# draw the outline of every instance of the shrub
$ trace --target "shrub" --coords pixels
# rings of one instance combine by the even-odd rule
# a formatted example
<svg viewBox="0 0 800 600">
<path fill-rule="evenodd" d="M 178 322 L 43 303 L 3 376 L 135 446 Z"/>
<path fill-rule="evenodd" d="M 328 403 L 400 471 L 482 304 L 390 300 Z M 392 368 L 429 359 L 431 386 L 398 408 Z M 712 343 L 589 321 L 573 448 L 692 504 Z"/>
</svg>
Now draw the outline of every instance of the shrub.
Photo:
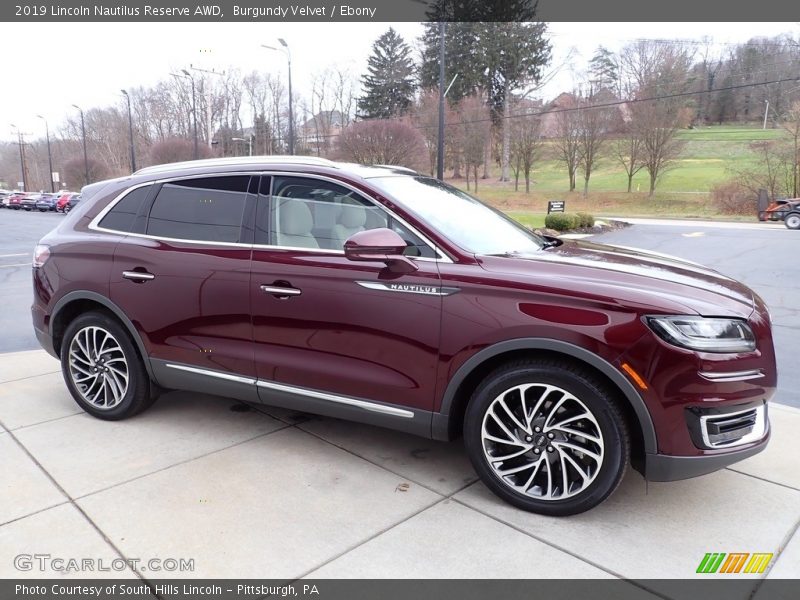
<svg viewBox="0 0 800 600">
<path fill-rule="evenodd" d="M 753 215 L 757 210 L 757 198 L 753 192 L 735 180 L 731 180 L 714 186 L 711 190 L 711 201 L 714 207 L 722 214 L 739 215 Z"/>
<path fill-rule="evenodd" d="M 556 230 L 561 232 L 573 229 L 579 226 L 579 220 L 578 215 L 570 213 L 551 213 L 545 217 L 545 227 Z"/>
<path fill-rule="evenodd" d="M 586 213 L 577 213 L 576 217 L 577 216 L 579 220 L 579 227 L 585 228 L 589 228 L 593 227 L 595 223 L 595 219 L 593 215 Z"/>
</svg>

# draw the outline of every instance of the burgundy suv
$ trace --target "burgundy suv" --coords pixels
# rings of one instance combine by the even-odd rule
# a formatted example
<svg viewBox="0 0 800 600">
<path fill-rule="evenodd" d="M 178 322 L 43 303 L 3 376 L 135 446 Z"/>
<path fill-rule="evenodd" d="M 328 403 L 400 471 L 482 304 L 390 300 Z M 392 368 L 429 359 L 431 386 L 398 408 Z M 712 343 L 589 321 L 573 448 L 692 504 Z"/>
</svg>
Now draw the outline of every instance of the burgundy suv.
<svg viewBox="0 0 800 600">
<path fill-rule="evenodd" d="M 79 405 L 95 417 L 112 420 L 133 416 L 150 405 L 162 389 L 178 389 L 209 393 L 374 424 L 446 441 L 463 434 L 469 457 L 484 483 L 502 498 L 523 509 L 550 515 L 576 514 L 600 503 L 617 488 L 629 463 L 651 481 L 675 480 L 711 472 L 764 450 L 770 434 L 766 408 L 777 381 L 769 312 L 760 298 L 742 284 L 692 262 L 613 246 L 539 237 L 466 194 L 442 182 L 399 167 L 359 166 L 308 158 L 258 157 L 201 161 L 147 168 L 127 177 L 86 186 L 81 204 L 37 246 L 34 258 L 33 324 L 43 348 L 60 359 L 67 387 Z"/>
</svg>

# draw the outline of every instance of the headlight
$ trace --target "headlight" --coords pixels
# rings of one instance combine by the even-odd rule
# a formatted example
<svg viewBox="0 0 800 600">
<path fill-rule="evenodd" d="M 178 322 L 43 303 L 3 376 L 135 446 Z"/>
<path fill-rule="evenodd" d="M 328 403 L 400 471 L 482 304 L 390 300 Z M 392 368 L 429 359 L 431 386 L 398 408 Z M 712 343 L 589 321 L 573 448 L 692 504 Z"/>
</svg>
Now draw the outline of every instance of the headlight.
<svg viewBox="0 0 800 600">
<path fill-rule="evenodd" d="M 692 316 L 660 316 L 646 318 L 652 330 L 668 343 L 685 348 L 704 352 L 731 353 L 747 352 L 755 350 L 755 338 L 751 329 L 745 321 L 737 319 L 696 317 Z"/>
</svg>

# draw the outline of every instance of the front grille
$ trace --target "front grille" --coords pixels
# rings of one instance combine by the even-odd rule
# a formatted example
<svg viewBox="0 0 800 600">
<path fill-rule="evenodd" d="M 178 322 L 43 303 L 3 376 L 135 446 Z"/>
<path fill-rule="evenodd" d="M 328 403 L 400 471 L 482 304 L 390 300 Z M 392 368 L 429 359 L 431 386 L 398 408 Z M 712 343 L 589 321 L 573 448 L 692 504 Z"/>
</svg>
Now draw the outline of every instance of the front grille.
<svg viewBox="0 0 800 600">
<path fill-rule="evenodd" d="M 767 434 L 767 405 L 762 403 L 756 406 L 751 405 L 742 409 L 706 409 L 696 408 L 690 410 L 689 427 L 695 445 L 701 448 L 728 448 L 745 445 L 759 440 Z"/>
</svg>

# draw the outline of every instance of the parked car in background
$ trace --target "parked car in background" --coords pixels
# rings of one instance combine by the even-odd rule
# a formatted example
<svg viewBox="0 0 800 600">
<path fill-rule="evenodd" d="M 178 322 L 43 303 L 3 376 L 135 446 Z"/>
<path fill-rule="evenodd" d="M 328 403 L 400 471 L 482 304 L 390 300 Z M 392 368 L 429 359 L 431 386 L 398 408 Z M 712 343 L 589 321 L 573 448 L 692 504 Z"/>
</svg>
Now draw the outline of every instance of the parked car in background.
<svg viewBox="0 0 800 600">
<path fill-rule="evenodd" d="M 11 191 L 1 190 L 0 191 L 0 208 L 6 208 L 7 206 L 7 201 L 13 193 Z"/>
<path fill-rule="evenodd" d="M 19 210 L 21 207 L 21 201 L 25 194 L 24 192 L 18 192 L 13 194 L 9 197 L 7 207 L 12 209 Z"/>
<path fill-rule="evenodd" d="M 781 217 L 784 221 L 785 226 L 789 229 L 800 230 L 800 199 L 792 199 L 786 201 L 783 206 L 783 213 Z"/>
<path fill-rule="evenodd" d="M 78 195 L 77 193 L 67 192 L 62 192 L 57 196 L 56 209 L 57 212 L 63 212 L 67 204 L 72 197 Z"/>
<path fill-rule="evenodd" d="M 770 437 L 767 405 L 776 390 L 777 372 L 769 311 L 759 296 L 742 284 L 702 265 L 666 255 L 589 242 L 539 236 L 457 188 L 401 167 L 349 165 L 311 157 L 254 157 L 200 161 L 144 168 L 130 176 L 89 185 L 82 191 L 84 206 L 38 242 L 33 254 L 33 326 L 43 348 L 60 360 L 66 387 L 82 410 L 104 420 L 119 420 L 144 411 L 164 388 L 209 393 L 388 427 L 444 441 L 463 436 L 467 453 L 479 477 L 495 494 L 521 509 L 554 516 L 582 513 L 606 500 L 618 486 L 630 464 L 650 481 L 678 480 L 714 471 L 763 451 Z M 698 498 L 725 492 L 711 481 L 691 488 Z"/>
<path fill-rule="evenodd" d="M 36 203 L 36 209 L 42 212 L 55 211 L 56 203 L 56 194 L 42 194 L 40 198 Z"/>
<path fill-rule="evenodd" d="M 20 207 L 27 211 L 34 210 L 38 201 L 42 198 L 43 194 L 39 193 L 29 193 L 24 195 L 21 199 L 20 203 Z"/>
<path fill-rule="evenodd" d="M 69 197 L 62 211 L 66 214 L 70 212 L 81 200 L 81 194 L 74 194 Z"/>
</svg>

